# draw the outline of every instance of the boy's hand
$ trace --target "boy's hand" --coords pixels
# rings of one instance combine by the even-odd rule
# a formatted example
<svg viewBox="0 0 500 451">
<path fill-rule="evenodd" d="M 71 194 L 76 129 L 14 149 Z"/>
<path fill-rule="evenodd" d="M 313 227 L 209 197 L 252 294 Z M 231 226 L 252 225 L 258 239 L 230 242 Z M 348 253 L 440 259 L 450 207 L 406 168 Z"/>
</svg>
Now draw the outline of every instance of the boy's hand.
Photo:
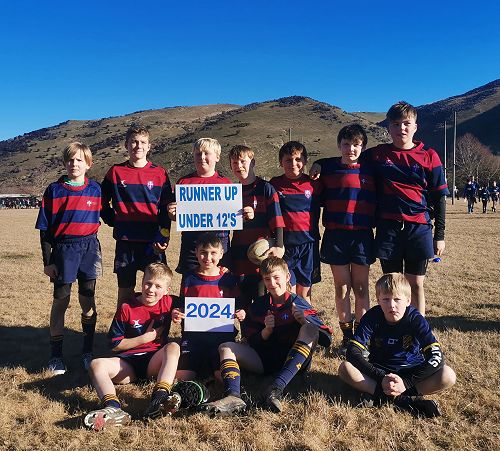
<svg viewBox="0 0 500 451">
<path fill-rule="evenodd" d="M 185 314 L 179 309 L 178 308 L 174 308 L 171 313 L 171 317 L 174 324 L 180 324 L 183 318 L 184 319 L 185 318 Z"/>
<path fill-rule="evenodd" d="M 269 309 L 264 320 L 265 328 L 271 331 L 271 333 L 275 326 L 275 320 L 274 315 Z"/>
<path fill-rule="evenodd" d="M 44 274 L 51 278 L 51 279 L 55 279 L 58 275 L 58 271 L 56 265 L 54 264 L 50 264 L 52 265 L 45 266 L 44 269 Z"/>
<path fill-rule="evenodd" d="M 403 381 L 400 376 L 390 373 L 385 375 L 382 381 L 382 388 L 385 394 L 389 396 L 397 396 L 403 393 L 406 389 Z"/>
<path fill-rule="evenodd" d="M 307 323 L 307 321 L 305 317 L 304 312 L 303 310 L 297 308 L 295 303 L 292 303 L 292 313 L 295 319 L 298 323 L 302 325 L 306 323 Z"/>
<path fill-rule="evenodd" d="M 315 163 L 314 162 L 309 171 L 309 175 L 310 179 L 315 180 L 319 179 L 320 177 L 321 171 L 321 167 L 319 164 Z"/>
<path fill-rule="evenodd" d="M 174 221 L 176 220 L 176 202 L 172 202 L 167 205 L 167 210 L 169 218 Z"/>
<path fill-rule="evenodd" d="M 251 206 L 247 206 L 242 209 L 242 214 L 243 220 L 250 220 L 254 219 L 254 210 Z"/>
<path fill-rule="evenodd" d="M 444 254 L 445 246 L 445 241 L 443 240 L 437 240 L 439 241 L 434 240 L 434 252 L 436 256 L 440 256 Z"/>
<path fill-rule="evenodd" d="M 275 246 L 268 249 L 264 255 L 266 258 L 270 256 L 274 256 L 280 258 L 282 258 L 285 252 L 285 251 L 284 247 L 277 247 Z"/>
<path fill-rule="evenodd" d="M 164 326 L 161 326 L 155 329 L 154 326 L 154 320 L 151 320 L 149 325 L 145 332 L 142 336 L 144 337 L 146 343 L 152 342 L 160 338 L 163 332 Z"/>
<path fill-rule="evenodd" d="M 157 254 L 157 255 L 165 252 L 168 246 L 168 242 L 164 243 L 154 242 L 152 245 L 154 253 Z"/>
<path fill-rule="evenodd" d="M 243 309 L 237 309 L 235 313 L 235 318 L 240 322 L 244 321 L 244 320 L 246 317 L 246 311 Z"/>
</svg>

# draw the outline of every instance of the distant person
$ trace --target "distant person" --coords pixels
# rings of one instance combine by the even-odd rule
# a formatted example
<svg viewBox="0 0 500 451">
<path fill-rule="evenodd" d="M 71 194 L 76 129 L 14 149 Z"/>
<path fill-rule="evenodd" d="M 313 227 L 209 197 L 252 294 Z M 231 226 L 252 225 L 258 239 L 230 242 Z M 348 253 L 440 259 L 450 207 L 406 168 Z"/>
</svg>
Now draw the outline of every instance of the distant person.
<svg viewBox="0 0 500 451">
<path fill-rule="evenodd" d="M 199 138 L 193 145 L 193 153 L 194 163 L 196 171 L 180 178 L 177 183 L 182 185 L 189 184 L 231 184 L 231 180 L 219 174 L 216 170 L 216 164 L 220 160 L 221 152 L 221 145 L 216 139 L 210 138 Z M 181 233 L 181 248 L 176 272 L 183 275 L 197 268 L 198 262 L 196 255 L 196 243 L 199 236 L 206 232 L 200 231 L 185 231 Z M 229 248 L 229 231 L 225 230 L 216 232 L 222 243 L 225 255 L 221 264 L 226 267 L 229 266 L 229 262 L 227 253 Z M 176 221 L 177 203 L 174 201 L 168 204 L 168 211 L 171 219 Z"/>
<path fill-rule="evenodd" d="M 111 166 L 102 183 L 103 201 L 102 218 L 105 223 L 113 228 L 113 236 L 116 241 L 114 268 L 118 282 L 118 305 L 132 297 L 135 289 L 137 271 L 142 271 L 149 263 L 158 261 L 165 262 L 166 258 L 164 253 L 168 245 L 170 232 L 170 218 L 168 217 L 167 206 L 172 199 L 172 191 L 167 172 L 164 168 L 150 162 L 147 157 L 151 148 L 149 131 L 141 127 L 133 126 L 126 133 L 125 144 L 129 157 L 127 161 Z"/>
<path fill-rule="evenodd" d="M 474 209 L 474 204 L 476 203 L 476 199 L 478 192 L 478 188 L 476 183 L 474 180 L 474 176 L 469 176 L 466 184 L 463 191 L 463 196 L 467 203 L 467 210 L 468 214 L 472 214 Z"/>
<path fill-rule="evenodd" d="M 433 334 L 429 324 L 421 314 L 410 305 L 411 288 L 406 278 L 401 273 L 389 273 L 381 277 L 376 284 L 376 293 L 378 305 L 370 309 L 363 317 L 360 324 L 348 346 L 347 361 L 341 363 L 338 372 L 341 379 L 362 393 L 363 404 L 367 406 L 380 406 L 388 403 L 399 409 L 427 417 L 435 417 L 441 414 L 436 402 L 428 399 L 422 399 L 422 395 L 432 394 L 453 386 L 456 380 L 455 372 L 444 363 L 444 357 L 439 343 Z"/>
<path fill-rule="evenodd" d="M 405 102 L 398 102 L 390 108 L 387 114 L 388 130 L 392 140 L 392 144 L 382 144 L 363 152 L 359 160 L 361 164 L 368 163 L 373 165 L 377 191 L 377 217 L 375 247 L 384 273 L 395 272 L 404 273 L 412 288 L 411 304 L 425 316 L 425 304 L 424 283 L 428 260 L 435 256 L 442 256 L 445 249 L 445 221 L 446 197 L 449 193 L 444 175 L 443 167 L 436 151 L 413 138 L 417 128 L 417 111 L 413 106 Z M 434 216 L 434 240 L 432 234 L 431 211 Z"/>
<path fill-rule="evenodd" d="M 486 215 L 487 209 L 487 205 L 490 199 L 490 193 L 487 185 L 483 185 L 479 190 L 479 196 L 481 200 L 482 204 L 482 213 Z"/>
<path fill-rule="evenodd" d="M 152 263 L 144 269 L 141 292 L 136 294 L 118 307 L 108 334 L 111 349 L 116 353 L 116 357 L 99 358 L 92 361 L 89 371 L 89 376 L 103 406 L 87 414 L 84 419 L 85 426 L 98 431 L 108 426 L 121 426 L 130 422 L 131 416 L 122 409 L 121 403 L 116 394 L 115 384 L 127 384 L 135 381 L 156 378 L 152 400 L 163 395 L 162 410 L 177 410 L 181 402 L 179 395 L 171 393 L 176 371 L 179 352 L 179 345 L 173 341 L 167 344 L 171 320 L 179 324 L 181 319 L 172 314 L 172 307 L 176 300 L 169 295 L 172 273 L 164 263 Z"/>
<path fill-rule="evenodd" d="M 235 230 L 232 237 L 231 248 L 232 271 L 240 278 L 240 289 L 244 308 L 259 296 L 264 294 L 265 289 L 259 273 L 259 266 L 251 262 L 247 256 L 248 247 L 260 238 L 275 238 L 274 244 L 266 253 L 264 257 L 275 256 L 281 258 L 284 254 L 284 230 L 285 224 L 282 216 L 278 194 L 275 189 L 270 183 L 255 175 L 254 169 L 255 165 L 254 151 L 250 147 L 243 145 L 236 145 L 229 151 L 229 157 L 232 173 L 242 185 L 243 209 L 243 230 Z"/>
<path fill-rule="evenodd" d="M 343 337 L 337 353 L 344 358 L 348 343 L 361 318 L 370 307 L 369 286 L 369 276 L 370 266 L 375 260 L 375 254 L 373 230 L 375 223 L 376 191 L 372 168 L 370 163 L 359 164 L 359 159 L 367 144 L 367 134 L 358 123 L 341 128 L 337 137 L 337 143 L 341 156 L 321 159 L 315 162 L 311 170 L 311 176 L 315 177 L 320 173 L 320 181 L 323 187 L 323 224 L 325 228 L 321 249 L 321 261 L 330 265 L 334 280 L 335 300 L 340 329 Z M 350 297 L 352 291 L 354 295 L 354 315 L 352 314 Z"/>
<path fill-rule="evenodd" d="M 268 293 L 254 301 L 248 308 L 247 317 L 243 323 L 243 334 L 248 343 L 238 343 L 230 342 L 222 344 L 219 348 L 221 364 L 220 368 L 225 391 L 222 399 L 201 405 L 200 408 L 208 413 L 226 415 L 235 414 L 246 409 L 246 403 L 241 397 L 241 377 L 240 368 L 259 374 L 275 374 L 274 379 L 265 391 L 264 397 L 265 407 L 274 412 L 281 412 L 283 392 L 295 375 L 309 369 L 316 344 L 327 347 L 331 344 L 331 331 L 321 321 L 309 303 L 299 296 L 289 291 L 290 274 L 286 263 L 283 259 L 271 256 L 262 262 L 260 269 Z"/>
<path fill-rule="evenodd" d="M 93 346 L 97 315 L 94 295 L 97 277 L 102 275 L 101 249 L 97 236 L 101 206 L 101 189 L 98 183 L 86 177 L 86 172 L 92 167 L 92 154 L 89 147 L 79 142 L 73 142 L 63 150 L 63 160 L 67 173 L 56 182 L 50 184 L 45 191 L 35 227 L 40 230 L 40 240 L 45 274 L 49 277 L 54 286 L 53 299 L 49 322 L 51 356 L 47 368 L 54 375 L 65 374 L 66 367 L 63 357 L 63 342 L 65 313 L 69 305 L 72 283 L 78 280 L 78 293 L 81 310 L 81 321 L 83 334 L 82 365 L 87 370 L 93 358 Z"/>
<path fill-rule="evenodd" d="M 496 212 L 496 210 L 500 195 L 500 189 L 497 185 L 497 181 L 492 181 L 490 186 L 489 189 L 489 194 L 492 201 L 492 212 Z"/>
<path fill-rule="evenodd" d="M 283 230 L 285 251 L 283 258 L 287 263 L 291 276 L 292 291 L 311 303 L 311 296 L 312 284 L 321 282 L 319 252 L 319 220 L 321 201 L 321 185 L 319 181 L 311 180 L 304 172 L 308 158 L 307 150 L 304 145 L 296 141 L 291 141 L 284 144 L 279 151 L 279 163 L 284 172 L 281 176 L 273 177 L 270 182 L 278 193 L 281 211 L 285 225 Z"/>
</svg>

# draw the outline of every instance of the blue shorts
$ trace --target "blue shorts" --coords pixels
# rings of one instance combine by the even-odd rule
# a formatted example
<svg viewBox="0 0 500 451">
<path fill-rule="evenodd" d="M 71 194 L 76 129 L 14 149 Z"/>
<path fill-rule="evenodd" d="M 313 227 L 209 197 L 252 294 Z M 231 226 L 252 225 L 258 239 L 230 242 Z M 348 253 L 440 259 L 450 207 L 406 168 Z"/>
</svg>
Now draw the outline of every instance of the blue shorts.
<svg viewBox="0 0 500 451">
<path fill-rule="evenodd" d="M 51 281 L 61 284 L 69 284 L 79 280 L 93 280 L 102 275 L 102 257 L 100 244 L 96 235 L 89 235 L 89 236 L 66 239 L 56 242 L 52 250 L 50 259 L 50 263 L 56 265 L 58 272 L 57 278 Z"/>
<path fill-rule="evenodd" d="M 320 256 L 321 262 L 333 265 L 347 265 L 351 263 L 362 265 L 370 265 L 375 261 L 373 229 L 353 230 L 336 229 L 334 230 L 326 230 L 323 235 Z"/>
<path fill-rule="evenodd" d="M 315 242 L 309 242 L 294 246 L 289 247 L 285 246 L 284 260 L 286 261 L 290 271 L 291 276 L 290 283 L 294 287 L 297 283 L 304 287 L 310 287 L 313 283 L 317 283 L 321 281 L 319 253 L 319 244 L 316 240 Z"/>
<path fill-rule="evenodd" d="M 116 244 L 114 266 L 114 271 L 117 275 L 118 281 L 118 287 L 125 288 L 135 287 L 136 283 L 136 274 L 138 270 L 144 271 L 144 268 L 149 264 L 155 262 L 161 262 L 165 263 L 166 259 L 164 254 L 157 254 L 149 252 L 150 243 L 142 242 L 137 242 L 122 240 L 118 240 Z"/>
<path fill-rule="evenodd" d="M 118 357 L 126 362 L 131 365 L 138 380 L 145 380 L 148 378 L 147 371 L 150 362 L 152 358 L 158 351 L 151 351 L 149 352 L 144 352 L 136 354 L 120 354 L 116 357 Z"/>
<path fill-rule="evenodd" d="M 390 220 L 380 220 L 377 225 L 375 243 L 377 251 L 377 256 L 380 260 L 395 261 L 399 262 L 408 261 L 417 261 L 427 260 L 434 256 L 434 249 L 432 233 L 432 226 L 429 224 L 423 224 Z"/>
</svg>

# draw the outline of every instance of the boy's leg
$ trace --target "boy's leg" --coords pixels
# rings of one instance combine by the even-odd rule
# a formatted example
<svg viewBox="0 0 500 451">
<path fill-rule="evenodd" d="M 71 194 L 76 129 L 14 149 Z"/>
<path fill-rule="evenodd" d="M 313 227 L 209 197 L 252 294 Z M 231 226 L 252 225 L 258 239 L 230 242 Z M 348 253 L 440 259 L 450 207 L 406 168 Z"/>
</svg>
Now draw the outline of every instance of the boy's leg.
<svg viewBox="0 0 500 451">
<path fill-rule="evenodd" d="M 456 375 L 452 368 L 446 365 L 444 365 L 440 370 L 433 374 L 431 376 L 416 384 L 416 388 L 419 394 L 426 395 L 436 393 L 442 390 L 449 388 L 455 384 L 456 380 Z"/>
<path fill-rule="evenodd" d="M 428 264 L 427 258 L 422 260 L 405 260 L 405 269 L 404 273 L 411 287 L 411 305 L 417 309 L 425 317 L 425 299 L 424 286 L 425 276 Z"/>
<path fill-rule="evenodd" d="M 339 350 L 339 354 L 345 356 L 348 341 L 353 337 L 353 322 L 351 310 L 350 294 L 352 285 L 351 276 L 351 268 L 349 264 L 346 265 L 330 265 L 330 266 L 334 280 L 335 294 L 335 301 L 339 324 L 343 337 Z"/>
<path fill-rule="evenodd" d="M 68 307 L 70 300 L 71 284 L 57 283 L 57 281 L 54 285 L 53 301 L 50 314 L 49 324 L 51 356 L 48 366 L 49 371 L 56 375 L 64 374 L 67 371 L 63 361 L 63 340 L 65 313 Z"/>
<path fill-rule="evenodd" d="M 82 329 L 84 337 L 83 336 L 82 356 L 84 369 L 88 370 L 91 361 L 93 357 L 93 348 L 97 315 L 95 301 L 95 287 L 96 281 L 94 280 L 79 281 L 79 302 L 82 310 L 81 319 Z"/>
<path fill-rule="evenodd" d="M 377 386 L 376 381 L 367 376 L 362 373 L 353 365 L 347 361 L 343 361 L 339 367 L 338 372 L 339 377 L 346 383 L 354 388 L 359 391 L 373 395 L 375 392 Z"/>
<path fill-rule="evenodd" d="M 359 265 L 353 263 L 351 266 L 352 287 L 355 299 L 355 319 L 358 324 L 362 317 L 370 307 L 369 288 L 369 275 L 370 265 Z"/>
</svg>

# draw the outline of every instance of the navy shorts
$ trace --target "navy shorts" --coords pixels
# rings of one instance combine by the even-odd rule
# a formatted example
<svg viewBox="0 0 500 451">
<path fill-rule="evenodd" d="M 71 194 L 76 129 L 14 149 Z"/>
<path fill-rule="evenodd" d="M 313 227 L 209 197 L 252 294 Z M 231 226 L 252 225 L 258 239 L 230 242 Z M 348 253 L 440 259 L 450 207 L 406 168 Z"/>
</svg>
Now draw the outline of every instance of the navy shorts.
<svg viewBox="0 0 500 451">
<path fill-rule="evenodd" d="M 152 358 L 158 351 L 152 351 L 148 352 L 144 352 L 136 354 L 119 354 L 118 357 L 126 362 L 131 365 L 134 371 L 136 377 L 140 380 L 145 380 L 148 378 L 147 371 L 150 362 Z"/>
<path fill-rule="evenodd" d="M 262 362 L 265 374 L 270 374 L 281 370 L 285 363 L 290 350 L 281 346 L 264 346 L 260 347 L 254 348 Z M 308 357 L 301 367 L 299 373 L 308 370 L 311 364 L 314 352 L 310 352 Z"/>
<path fill-rule="evenodd" d="M 284 260 L 286 261 L 290 271 L 291 277 L 290 283 L 294 287 L 297 283 L 304 287 L 310 287 L 313 283 L 317 283 L 321 281 L 319 253 L 319 243 L 316 241 L 289 247 L 285 246 Z"/>
<path fill-rule="evenodd" d="M 374 241 L 372 229 L 352 230 L 334 229 L 336 230 L 326 230 L 323 235 L 320 256 L 321 262 L 333 265 L 347 265 L 352 263 L 360 265 L 370 265 L 375 262 Z"/>
<path fill-rule="evenodd" d="M 378 223 L 376 233 L 375 244 L 377 251 L 377 257 L 387 265 L 396 266 L 402 271 L 404 262 L 404 272 L 411 274 L 420 275 L 424 275 L 425 271 L 421 274 L 417 274 L 417 272 L 422 272 L 422 267 L 427 265 L 422 264 L 434 256 L 434 249 L 431 225 L 399 221 L 383 220 Z"/>
<path fill-rule="evenodd" d="M 78 280 L 93 280 L 102 275 L 102 257 L 100 244 L 96 235 L 90 235 L 85 237 L 79 237 L 62 240 L 56 243 L 53 248 L 50 259 L 50 263 L 56 265 L 58 272 L 57 278 L 51 281 L 60 284 L 69 284 Z"/>
<path fill-rule="evenodd" d="M 144 271 L 144 268 L 149 264 L 155 262 L 161 262 L 165 263 L 166 259 L 164 254 L 157 254 L 151 252 L 150 243 L 142 242 L 135 242 L 123 240 L 118 240 L 116 244 L 114 266 L 114 271 L 117 275 L 119 288 L 126 288 L 135 287 L 136 283 L 136 274 L 138 270 Z"/>
</svg>

